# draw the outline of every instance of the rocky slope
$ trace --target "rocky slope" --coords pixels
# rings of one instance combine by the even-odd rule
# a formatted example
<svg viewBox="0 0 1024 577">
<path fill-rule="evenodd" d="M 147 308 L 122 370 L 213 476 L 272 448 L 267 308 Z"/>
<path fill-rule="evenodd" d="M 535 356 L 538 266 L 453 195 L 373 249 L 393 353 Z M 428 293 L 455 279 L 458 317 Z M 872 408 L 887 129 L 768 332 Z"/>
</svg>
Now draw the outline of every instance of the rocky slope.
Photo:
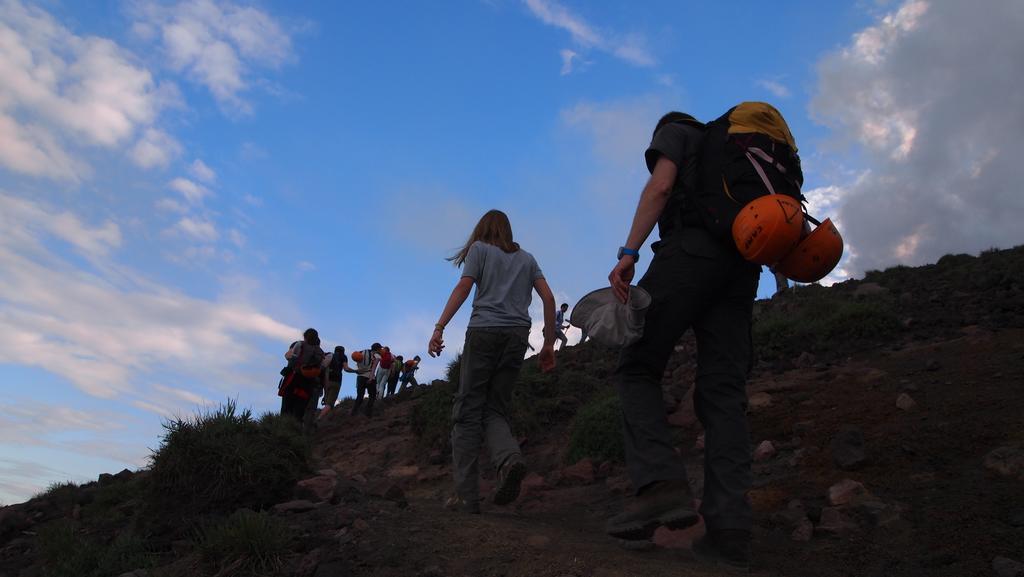
<svg viewBox="0 0 1024 577">
<path fill-rule="evenodd" d="M 758 303 L 755 339 L 760 355 L 748 386 L 755 481 L 750 497 L 755 509 L 754 574 L 793 576 L 1024 575 L 1024 379 L 1024 248 L 973 256 L 951 255 L 928 267 L 891 269 L 828 288 L 807 287 Z M 621 544 L 602 535 L 603 520 L 620 509 L 632 490 L 615 446 L 616 418 L 600 408 L 613 401 L 607 379 L 615 353 L 591 344 L 564 350 L 554 376 L 526 367 L 514 415 L 531 472 L 519 501 L 508 507 L 485 506 L 483 516 L 467 516 L 442 509 L 450 486 L 444 416 L 451 389 L 439 382 L 382 403 L 373 419 L 336 411 L 322 422 L 314 438 L 317 473 L 297 483 L 291 500 L 272 507 L 270 516 L 289 528 L 287 551 L 267 574 L 314 576 L 530 576 L 717 575 L 693 561 L 687 547 L 703 528 L 658 532 L 652 544 Z M 112 511 L 131 508 L 131 501 L 111 496 L 110 488 L 145 482 L 146 473 L 123 473 L 75 490 L 67 502 L 52 494 L 0 510 L 0 575 L 54 575 L 36 538 L 43 527 L 65 517 L 80 519 L 79 528 L 110 544 L 122 529 Z M 696 492 L 700 494 L 702 436 L 691 407 L 694 343 L 686 337 L 678 345 L 663 382 L 666 409 Z M 133 575 L 259 574 L 260 569 L 209 565 L 188 539 L 162 544 Z M 110 500 L 101 519 L 90 519 L 96 500 Z M 485 490 L 494 483 L 492 471 L 484 479 Z M 602 442 L 586 443 L 580 431 Z"/>
</svg>

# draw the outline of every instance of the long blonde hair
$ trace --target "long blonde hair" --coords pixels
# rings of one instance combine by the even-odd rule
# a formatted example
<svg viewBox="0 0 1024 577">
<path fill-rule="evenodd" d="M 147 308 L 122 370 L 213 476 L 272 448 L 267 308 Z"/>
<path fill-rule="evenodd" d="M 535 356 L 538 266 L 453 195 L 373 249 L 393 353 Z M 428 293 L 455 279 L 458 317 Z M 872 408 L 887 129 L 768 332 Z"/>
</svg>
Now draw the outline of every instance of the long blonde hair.
<svg viewBox="0 0 1024 577">
<path fill-rule="evenodd" d="M 493 209 L 485 213 L 478 222 L 464 246 L 447 260 L 452 261 L 456 267 L 461 267 L 464 263 L 469 250 L 474 242 L 479 241 L 495 246 L 507 253 L 517 252 L 521 247 L 514 241 L 510 222 L 506 214 L 499 210 Z"/>
</svg>

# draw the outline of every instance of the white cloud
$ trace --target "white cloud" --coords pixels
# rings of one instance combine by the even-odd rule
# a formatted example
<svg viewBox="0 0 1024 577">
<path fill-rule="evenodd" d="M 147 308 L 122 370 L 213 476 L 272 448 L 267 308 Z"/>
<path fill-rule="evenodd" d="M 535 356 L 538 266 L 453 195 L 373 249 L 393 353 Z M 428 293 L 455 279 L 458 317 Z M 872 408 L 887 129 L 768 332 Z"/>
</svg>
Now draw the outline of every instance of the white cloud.
<svg viewBox="0 0 1024 577">
<path fill-rule="evenodd" d="M 182 148 L 178 141 L 165 132 L 152 128 L 145 130 L 143 135 L 129 152 L 130 158 L 141 168 L 166 167 L 181 154 Z"/>
<path fill-rule="evenodd" d="M 78 146 L 118 147 L 132 139 L 141 127 L 151 126 L 174 88 L 158 86 L 149 71 L 138 64 L 131 55 L 109 39 L 77 35 L 58 23 L 42 8 L 24 5 L 17 0 L 3 0 L 0 4 L 0 79 L 0 149 L 0 164 L 27 174 L 65 180 L 79 180 L 89 172 L 67 149 Z"/>
<path fill-rule="evenodd" d="M 201 159 L 195 159 L 189 168 L 189 171 L 192 176 L 201 181 L 207 183 L 212 183 L 216 181 L 216 172 L 202 161 Z"/>
<path fill-rule="evenodd" d="M 523 0 L 531 13 L 545 24 L 564 30 L 569 33 L 574 43 L 582 49 L 596 49 L 607 53 L 636 66 L 649 67 L 655 65 L 655 60 L 647 48 L 645 38 L 640 35 L 630 35 L 626 36 L 611 34 L 599 30 L 580 16 L 572 12 L 554 0 Z M 565 73 L 565 53 L 563 49 L 563 76 Z"/>
<path fill-rule="evenodd" d="M 41 234 L 51 235 L 68 243 L 82 254 L 91 257 L 106 256 L 111 250 L 119 247 L 122 242 L 121 230 L 116 223 L 109 221 L 98 227 L 91 227 L 82 222 L 76 215 L 68 212 L 59 212 L 51 207 L 44 206 L 8 195 L 0 191 L 0 223 L 9 242 L 16 242 L 22 246 L 31 245 L 31 239 Z"/>
<path fill-rule="evenodd" d="M 215 242 L 220 237 L 215 224 L 211 221 L 207 219 L 199 217 L 183 217 L 176 224 L 175 229 L 192 239 L 202 242 Z"/>
<path fill-rule="evenodd" d="M 163 211 L 181 214 L 187 213 L 189 209 L 185 204 L 175 199 L 165 197 L 158 200 L 155 204 L 156 208 Z"/>
<path fill-rule="evenodd" d="M 143 39 L 158 38 L 172 68 L 185 73 L 208 89 L 226 112 L 248 114 L 252 107 L 241 95 L 251 87 L 253 68 L 277 68 L 293 56 L 290 36 L 275 19 L 260 9 L 228 2 L 215 3 L 209 0 L 187 0 L 170 5 L 144 0 L 133 7 L 137 20 L 132 29 Z"/>
<path fill-rule="evenodd" d="M 299 271 L 304 272 L 311 272 L 316 270 L 316 265 L 308 261 L 299 261 L 296 266 Z"/>
<path fill-rule="evenodd" d="M 625 168 L 643 168 L 642 155 L 650 141 L 653 129 L 657 121 L 669 108 L 657 97 L 650 96 L 630 100 L 607 102 L 584 101 L 561 111 L 561 118 L 566 125 L 584 132 L 590 136 L 596 155 L 605 162 Z"/>
<path fill-rule="evenodd" d="M 992 0 L 981 10 L 969 3 L 906 1 L 871 26 L 853 36 L 846 46 L 820 60 L 817 89 L 811 108 L 815 117 L 833 129 L 837 141 L 859 143 L 864 153 L 865 169 L 855 183 L 844 183 L 839 218 L 852 257 L 846 267 L 854 274 L 899 263 L 912 265 L 933 261 L 945 253 L 976 252 L 990 247 L 1017 245 L 1024 240 L 1019 223 L 1024 217 L 1024 199 L 1018 184 L 1024 180 L 1024 164 L 1017 161 L 1018 135 L 1024 132 L 1024 111 L 1016 96 L 1024 92 L 1024 38 L 1018 32 L 1024 25 L 1024 10 L 1015 0 Z"/>
<path fill-rule="evenodd" d="M 189 203 L 194 205 L 201 203 L 203 199 L 211 193 L 209 189 L 190 180 L 180 177 L 173 179 L 168 185 L 172 189 L 181 194 Z"/>
<path fill-rule="evenodd" d="M 232 244 L 233 244 L 238 248 L 244 248 L 247 239 L 243 233 L 236 229 L 232 229 L 228 231 L 228 238 Z"/>
<path fill-rule="evenodd" d="M 76 215 L 67 214 L 61 223 L 49 223 L 49 208 L 0 193 L 4 235 L 0 235 L 0 362 L 36 367 L 63 377 L 90 395 L 105 398 L 137 396 L 153 400 L 149 378 L 183 375 L 207 385 L 241 386 L 234 375 L 238 368 L 255 356 L 254 341 L 264 339 L 286 342 L 299 331 L 279 322 L 245 302 L 229 300 L 213 301 L 191 297 L 149 282 L 129 269 L 120 274 L 97 274 L 59 256 L 49 242 L 56 237 L 101 260 L 95 271 L 105 272 L 118 267 L 102 260 L 110 248 L 120 243 L 120 234 L 108 224 L 97 226 L 84 225 Z M 69 223 L 75 224 L 76 232 L 65 231 Z M 61 351 L 56 361 L 53 351 Z"/>
<path fill-rule="evenodd" d="M 766 90 L 774 96 L 783 99 L 791 97 L 791 92 L 789 88 L 777 80 L 769 79 L 762 79 L 757 81 L 757 85 Z"/>
<path fill-rule="evenodd" d="M 578 57 L 578 53 L 569 49 L 562 49 L 560 53 L 562 61 L 561 75 L 565 76 L 571 74 L 573 70 L 573 61 Z"/>
</svg>

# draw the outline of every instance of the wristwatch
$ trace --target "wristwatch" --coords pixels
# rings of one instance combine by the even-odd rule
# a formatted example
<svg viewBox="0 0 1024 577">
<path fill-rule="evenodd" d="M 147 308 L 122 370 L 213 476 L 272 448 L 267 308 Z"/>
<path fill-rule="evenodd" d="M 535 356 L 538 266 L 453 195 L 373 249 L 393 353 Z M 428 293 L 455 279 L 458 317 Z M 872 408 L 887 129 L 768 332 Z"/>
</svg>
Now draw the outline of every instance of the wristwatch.
<svg viewBox="0 0 1024 577">
<path fill-rule="evenodd" d="M 617 257 L 618 261 L 622 259 L 624 255 L 628 255 L 633 257 L 634 262 L 637 262 L 639 258 L 639 251 L 622 246 L 618 250 Z"/>
</svg>

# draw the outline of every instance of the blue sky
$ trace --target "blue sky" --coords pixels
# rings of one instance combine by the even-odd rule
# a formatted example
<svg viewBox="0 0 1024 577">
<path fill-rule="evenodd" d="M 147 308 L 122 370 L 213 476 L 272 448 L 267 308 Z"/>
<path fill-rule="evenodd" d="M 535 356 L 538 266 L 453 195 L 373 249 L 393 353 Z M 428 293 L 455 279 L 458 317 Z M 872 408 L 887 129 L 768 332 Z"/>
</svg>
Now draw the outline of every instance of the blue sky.
<svg viewBox="0 0 1024 577">
<path fill-rule="evenodd" d="M 956 2 L 785 2 L 766 11 L 763 3 L 643 2 L 513 1 L 319 3 L 116 0 L 95 3 L 0 0 L 0 292 L 0 502 L 17 502 L 54 480 L 87 480 L 102 472 L 140 466 L 159 436 L 161 419 L 231 397 L 260 411 L 276 408 L 275 384 L 285 348 L 308 325 L 319 329 L 326 345 L 356 350 L 377 341 L 425 358 L 421 378 L 439 377 L 451 355 L 428 360 L 424 344 L 459 272 L 442 259 L 459 246 L 483 211 L 497 207 L 509 213 L 519 242 L 536 256 L 559 300 L 571 302 L 604 284 L 647 174 L 641 157 L 655 119 L 672 108 L 710 120 L 741 100 L 770 100 L 785 114 L 800 145 L 812 213 L 837 219 L 848 243 L 846 258 L 829 282 L 893 264 L 922 264 L 944 254 L 1020 244 L 1020 163 L 1001 153 L 1024 128 L 1024 118 L 1012 96 L 1021 89 L 1021 4 L 1002 0 L 983 13 Z M 449 351 L 458 351 L 469 306 L 448 329 Z M 765 278 L 760 293 L 768 296 L 774 285 Z"/>
</svg>

